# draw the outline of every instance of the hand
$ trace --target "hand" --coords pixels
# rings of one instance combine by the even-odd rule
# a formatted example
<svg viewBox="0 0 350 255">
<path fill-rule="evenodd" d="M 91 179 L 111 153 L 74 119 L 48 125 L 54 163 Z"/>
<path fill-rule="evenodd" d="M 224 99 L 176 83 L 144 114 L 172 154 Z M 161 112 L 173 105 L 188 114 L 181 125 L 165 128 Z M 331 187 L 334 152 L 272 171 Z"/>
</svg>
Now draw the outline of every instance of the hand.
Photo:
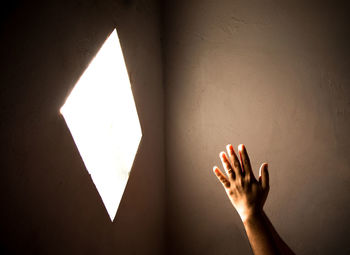
<svg viewBox="0 0 350 255">
<path fill-rule="evenodd" d="M 229 158 L 224 151 L 220 153 L 220 157 L 227 176 L 222 173 L 219 168 L 215 166 L 213 169 L 215 174 L 223 185 L 228 196 L 232 204 L 239 214 L 244 223 L 249 218 L 255 215 L 263 213 L 263 206 L 266 200 L 269 190 L 269 185 L 268 164 L 266 163 L 261 165 L 259 173 L 259 181 L 256 180 L 253 173 L 248 155 L 245 146 L 242 144 L 238 146 L 240 158 L 239 160 L 234 150 L 232 145 L 227 145 L 227 150 Z"/>
</svg>

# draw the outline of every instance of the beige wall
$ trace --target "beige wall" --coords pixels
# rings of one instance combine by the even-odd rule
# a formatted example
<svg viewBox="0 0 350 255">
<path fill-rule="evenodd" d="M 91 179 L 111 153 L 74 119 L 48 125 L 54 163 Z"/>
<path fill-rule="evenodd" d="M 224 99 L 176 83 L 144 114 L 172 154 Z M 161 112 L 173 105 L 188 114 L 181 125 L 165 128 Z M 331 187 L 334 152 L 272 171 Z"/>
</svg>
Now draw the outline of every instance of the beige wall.
<svg viewBox="0 0 350 255">
<path fill-rule="evenodd" d="M 1 226 L 0 251 L 11 254 L 163 254 L 164 177 L 163 96 L 159 14 L 159 4 L 155 1 L 77 1 L 22 1 L 2 26 L 4 30 L 1 34 L 1 125 L 1 159 L 0 184 L 1 208 L 0 212 Z M 118 30 L 130 77 L 143 132 L 143 138 L 122 200 L 115 221 L 112 223 L 86 170 L 59 110 L 77 80 L 108 35 L 115 26 Z"/>
<path fill-rule="evenodd" d="M 166 114 L 167 206 L 168 254 L 251 254 L 239 217 L 230 204 L 221 186 L 212 172 L 212 166 L 219 163 L 218 154 L 229 142 L 235 146 L 245 142 L 256 174 L 262 162 L 267 161 L 270 167 L 271 189 L 265 210 L 282 236 L 298 254 L 346 254 L 350 252 L 348 243 L 349 237 L 350 149 L 350 95 L 348 13 L 348 6 L 337 1 L 238 1 L 182 0 L 176 1 L 167 1 L 165 35 L 166 71 Z"/>
</svg>

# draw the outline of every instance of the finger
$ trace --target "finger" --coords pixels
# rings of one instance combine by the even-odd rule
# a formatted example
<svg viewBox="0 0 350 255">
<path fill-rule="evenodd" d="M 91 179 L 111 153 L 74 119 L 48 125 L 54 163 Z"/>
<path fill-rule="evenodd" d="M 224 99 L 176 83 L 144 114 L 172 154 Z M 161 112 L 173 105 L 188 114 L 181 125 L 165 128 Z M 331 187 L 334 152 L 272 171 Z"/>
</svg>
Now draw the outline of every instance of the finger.
<svg viewBox="0 0 350 255">
<path fill-rule="evenodd" d="M 233 166 L 234 172 L 236 176 L 240 176 L 242 175 L 242 171 L 240 163 L 238 158 L 234 150 L 232 145 L 230 143 L 227 147 L 228 154 L 230 158 L 231 164 Z"/>
<path fill-rule="evenodd" d="M 234 179 L 235 178 L 233 169 L 225 152 L 221 152 L 220 154 L 220 158 L 223 166 L 226 172 L 228 177 L 232 179 Z"/>
<path fill-rule="evenodd" d="M 217 177 L 225 188 L 229 188 L 230 187 L 230 183 L 226 176 L 225 176 L 217 166 L 214 166 L 213 169 L 214 172 Z"/>
<path fill-rule="evenodd" d="M 259 172 L 259 181 L 264 191 L 269 189 L 269 180 L 268 165 L 269 164 L 265 163 L 261 165 Z"/>
<path fill-rule="evenodd" d="M 244 145 L 242 144 L 241 143 L 238 147 L 240 155 L 241 162 L 244 174 L 244 176 L 248 178 L 248 179 L 253 178 L 254 178 L 253 172 L 252 172 L 250 160 L 246 149 Z"/>
</svg>

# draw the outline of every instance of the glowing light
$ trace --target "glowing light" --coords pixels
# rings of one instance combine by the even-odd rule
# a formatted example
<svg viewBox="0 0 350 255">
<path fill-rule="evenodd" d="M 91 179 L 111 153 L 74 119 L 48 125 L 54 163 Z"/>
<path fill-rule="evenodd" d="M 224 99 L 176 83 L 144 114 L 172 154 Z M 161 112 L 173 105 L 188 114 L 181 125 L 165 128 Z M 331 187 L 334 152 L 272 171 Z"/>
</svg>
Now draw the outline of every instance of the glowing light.
<svg viewBox="0 0 350 255">
<path fill-rule="evenodd" d="M 77 83 L 60 111 L 63 115 L 86 167 L 101 197 L 111 219 L 113 221 L 125 188 L 142 135 L 141 129 L 132 93 L 129 79 L 116 30 L 114 30 L 94 58 Z"/>
</svg>

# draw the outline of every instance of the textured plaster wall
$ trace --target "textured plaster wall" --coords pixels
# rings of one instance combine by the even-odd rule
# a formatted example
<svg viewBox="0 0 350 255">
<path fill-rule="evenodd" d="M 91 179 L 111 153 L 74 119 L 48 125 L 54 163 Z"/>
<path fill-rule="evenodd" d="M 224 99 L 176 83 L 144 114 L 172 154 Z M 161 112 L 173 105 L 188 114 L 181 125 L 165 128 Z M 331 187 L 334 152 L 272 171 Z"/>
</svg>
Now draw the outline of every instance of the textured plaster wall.
<svg viewBox="0 0 350 255">
<path fill-rule="evenodd" d="M 163 95 L 159 11 L 158 1 L 85 1 L 74 0 L 70 1 L 22 1 L 2 20 L 0 40 L 1 78 L 0 105 L 1 117 L 0 128 L 1 158 L 0 181 L 0 251 L 5 254 L 163 254 L 164 200 Z M 115 220 L 112 224 L 108 215 L 89 175 L 86 170 L 63 118 L 59 115 L 59 110 L 75 83 L 99 48 L 115 26 L 118 30 L 130 77 L 143 132 L 143 138 L 122 200 Z"/>
<path fill-rule="evenodd" d="M 240 143 L 246 143 L 256 175 L 261 162 L 269 162 L 271 189 L 266 205 L 266 212 L 282 236 L 297 254 L 349 254 L 350 219 L 350 159 L 350 131 L 349 18 L 349 5 L 336 1 L 239 1 L 181 0 L 177 1 L 167 1 L 165 19 L 166 132 L 167 226 L 168 254 L 251 254 L 239 217 L 230 204 L 221 186 L 212 172 L 212 165 L 220 164 L 218 155 L 228 142 L 236 146 Z"/>
</svg>

